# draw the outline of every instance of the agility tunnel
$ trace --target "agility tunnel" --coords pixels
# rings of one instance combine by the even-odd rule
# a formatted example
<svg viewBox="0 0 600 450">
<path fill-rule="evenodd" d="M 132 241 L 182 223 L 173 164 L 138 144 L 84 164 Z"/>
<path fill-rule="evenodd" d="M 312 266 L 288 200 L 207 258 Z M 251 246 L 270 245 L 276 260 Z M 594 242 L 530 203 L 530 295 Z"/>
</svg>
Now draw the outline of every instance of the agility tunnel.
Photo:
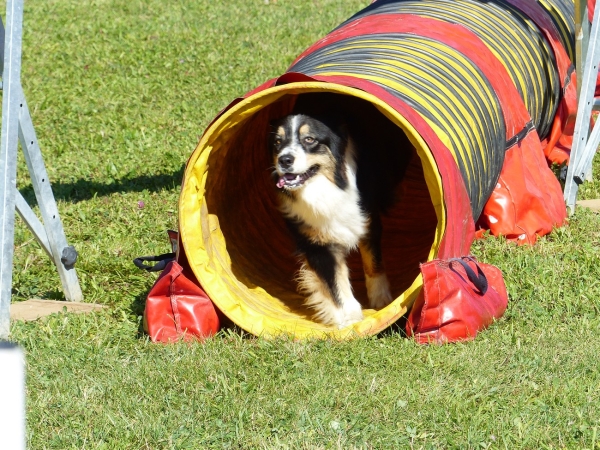
<svg viewBox="0 0 600 450">
<path fill-rule="evenodd" d="M 544 156 L 552 154 L 560 139 L 569 134 L 568 123 L 574 115 L 575 81 L 572 63 L 574 5 L 570 0 L 481 0 L 377 0 L 299 55 L 285 74 L 266 82 L 225 108 L 207 128 L 186 166 L 179 207 L 180 235 L 179 261 L 187 265 L 216 306 L 237 325 L 255 335 L 272 336 L 284 333 L 300 338 L 329 336 L 339 338 L 377 334 L 404 315 L 419 296 L 424 282 L 418 265 L 430 260 L 466 256 L 478 230 L 490 230 L 518 243 L 531 243 L 565 221 L 566 212 L 561 189 Z M 270 122 L 291 112 L 299 96 L 311 93 L 328 93 L 340 96 L 340 105 L 351 104 L 397 126 L 405 133 L 414 148 L 398 148 L 412 157 L 400 190 L 400 200 L 383 220 L 383 256 L 395 301 L 381 310 L 363 310 L 365 319 L 340 331 L 312 320 L 294 281 L 298 265 L 294 243 L 277 208 L 274 185 L 269 173 L 272 163 L 267 144 Z M 356 298 L 366 304 L 366 288 L 358 252 L 350 256 L 351 279 Z M 569 159 L 564 148 L 559 159 Z"/>
</svg>

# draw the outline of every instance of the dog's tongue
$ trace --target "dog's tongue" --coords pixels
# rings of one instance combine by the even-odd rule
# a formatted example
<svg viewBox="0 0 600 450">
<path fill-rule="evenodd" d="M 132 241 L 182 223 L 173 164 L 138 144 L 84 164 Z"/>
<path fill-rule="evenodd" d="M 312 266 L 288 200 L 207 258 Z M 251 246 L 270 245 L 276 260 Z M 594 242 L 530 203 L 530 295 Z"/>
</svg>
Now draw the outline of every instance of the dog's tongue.
<svg viewBox="0 0 600 450">
<path fill-rule="evenodd" d="M 298 177 L 298 175 L 296 174 L 286 173 L 278 180 L 277 185 L 278 188 L 281 188 L 290 182 L 291 182 L 295 181 Z"/>
</svg>

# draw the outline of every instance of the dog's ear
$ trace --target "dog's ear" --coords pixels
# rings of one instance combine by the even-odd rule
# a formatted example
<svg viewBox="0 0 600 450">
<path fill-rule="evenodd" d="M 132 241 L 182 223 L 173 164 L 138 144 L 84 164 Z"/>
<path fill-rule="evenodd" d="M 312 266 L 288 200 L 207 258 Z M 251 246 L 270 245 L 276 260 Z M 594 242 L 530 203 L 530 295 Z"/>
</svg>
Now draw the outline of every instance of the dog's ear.
<svg viewBox="0 0 600 450">
<path fill-rule="evenodd" d="M 335 125 L 337 134 L 341 137 L 345 145 L 347 142 L 350 134 L 348 122 L 345 117 L 340 117 Z"/>
</svg>

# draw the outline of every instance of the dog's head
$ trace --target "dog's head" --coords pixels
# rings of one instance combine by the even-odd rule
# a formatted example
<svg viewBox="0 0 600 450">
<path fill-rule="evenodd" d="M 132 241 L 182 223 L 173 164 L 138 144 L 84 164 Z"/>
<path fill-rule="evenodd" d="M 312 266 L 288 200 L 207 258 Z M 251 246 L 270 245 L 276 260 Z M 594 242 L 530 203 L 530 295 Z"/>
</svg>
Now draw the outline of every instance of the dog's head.
<svg viewBox="0 0 600 450">
<path fill-rule="evenodd" d="M 303 114 L 291 114 L 271 124 L 272 128 L 270 144 L 275 170 L 273 174 L 276 181 L 277 188 L 290 191 L 301 189 L 305 184 L 318 175 L 324 176 L 341 188 L 345 188 L 347 182 L 345 173 L 343 169 L 348 145 L 348 134 L 346 125 L 338 117 L 315 117 Z"/>
</svg>

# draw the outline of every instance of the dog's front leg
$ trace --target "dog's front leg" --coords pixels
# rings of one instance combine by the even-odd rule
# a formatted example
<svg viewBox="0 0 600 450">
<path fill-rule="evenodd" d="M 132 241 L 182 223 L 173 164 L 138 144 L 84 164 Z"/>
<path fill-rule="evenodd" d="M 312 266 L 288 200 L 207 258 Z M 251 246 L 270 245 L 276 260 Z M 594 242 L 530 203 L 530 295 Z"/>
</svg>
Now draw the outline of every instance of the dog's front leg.
<svg viewBox="0 0 600 450">
<path fill-rule="evenodd" d="M 368 234 L 359 242 L 359 248 L 361 255 L 365 276 L 366 285 L 369 302 L 369 307 L 375 309 L 380 309 L 391 303 L 393 299 L 390 289 L 390 285 L 384 267 L 381 247 L 382 227 L 381 220 L 378 214 L 373 214 L 370 219 Z"/>
<path fill-rule="evenodd" d="M 354 297 L 349 279 L 349 272 L 346 262 L 346 250 L 340 245 L 322 245 L 305 242 L 303 254 L 305 261 L 299 273 L 299 288 L 307 296 L 306 305 L 314 309 L 316 318 L 323 323 L 332 325 L 342 328 L 363 319 L 362 309 L 360 304 Z"/>
</svg>

